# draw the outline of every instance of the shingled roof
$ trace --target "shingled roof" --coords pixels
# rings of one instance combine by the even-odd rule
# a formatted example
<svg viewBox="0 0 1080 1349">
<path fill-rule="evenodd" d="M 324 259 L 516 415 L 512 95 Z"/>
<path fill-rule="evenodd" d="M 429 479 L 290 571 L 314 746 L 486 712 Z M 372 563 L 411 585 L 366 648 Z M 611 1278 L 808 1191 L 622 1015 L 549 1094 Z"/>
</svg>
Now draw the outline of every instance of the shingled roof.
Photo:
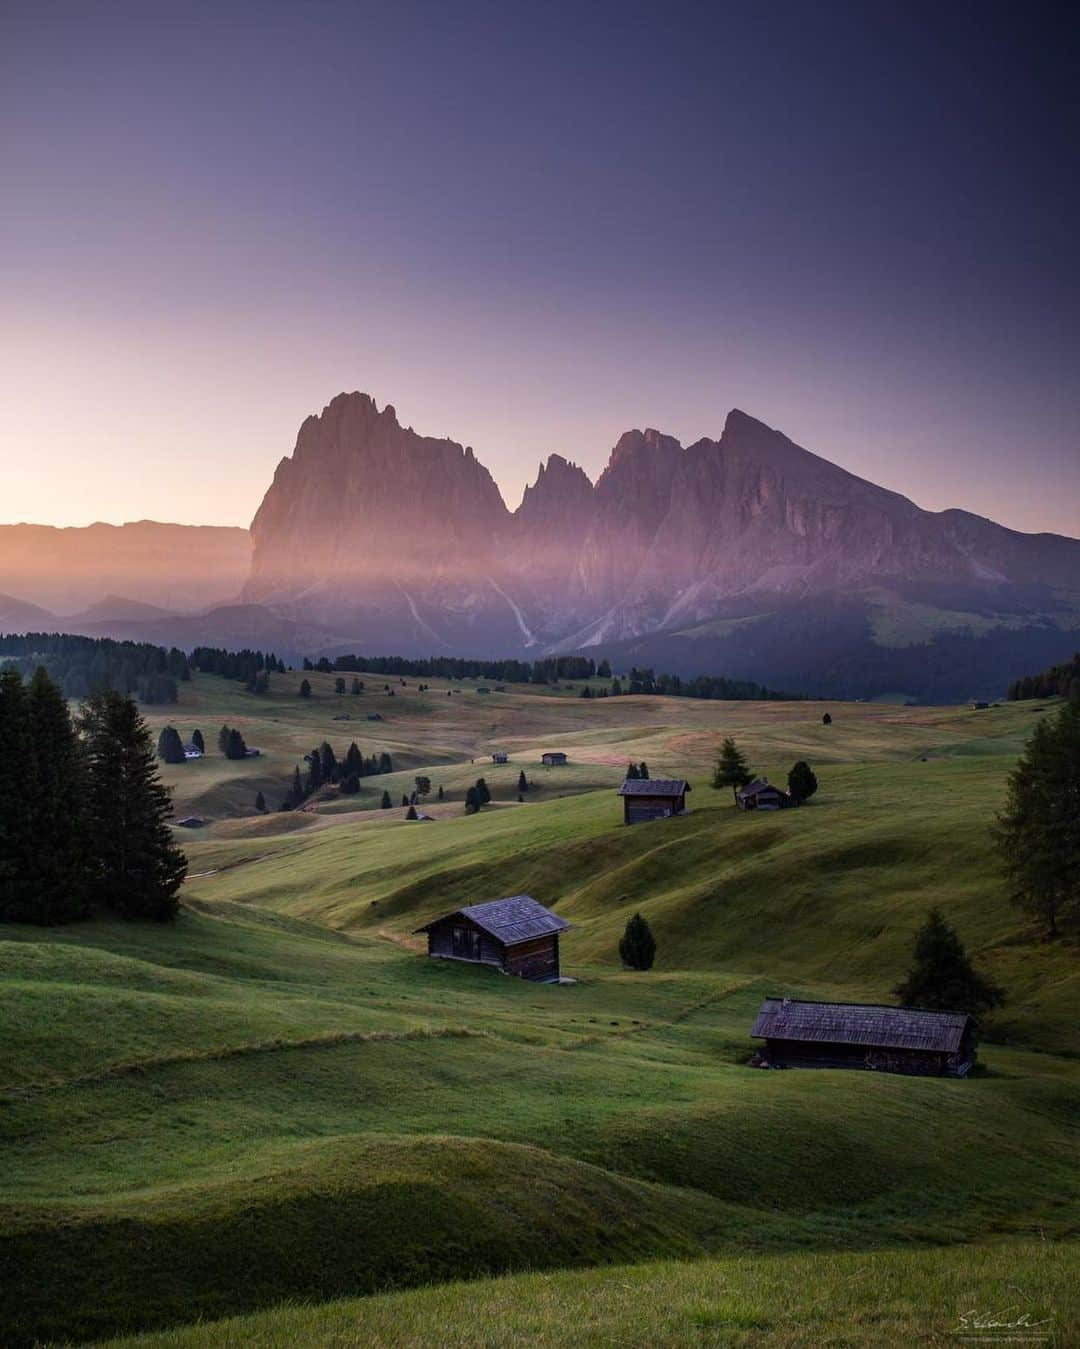
<svg viewBox="0 0 1080 1349">
<path fill-rule="evenodd" d="M 656 779 L 626 779 L 617 791 L 619 795 L 630 796 L 678 797 L 691 790 L 690 785 L 684 780 Z"/>
<path fill-rule="evenodd" d="M 752 1037 L 809 1042 L 839 1043 L 888 1048 L 925 1050 L 952 1053 L 958 1051 L 970 1017 L 964 1012 L 942 1012 L 874 1005 L 814 1002 L 771 997 L 764 1000 L 752 1031 Z"/>
<path fill-rule="evenodd" d="M 783 795 L 783 789 L 771 783 L 766 779 L 755 779 L 744 787 L 739 790 L 739 795 L 745 797 L 749 797 L 758 795 L 766 791 L 775 791 Z"/>
<path fill-rule="evenodd" d="M 460 914 L 468 918 L 480 928 L 506 946 L 569 929 L 570 924 L 528 895 L 517 895 L 464 907 L 444 915 L 414 931 L 424 932 L 437 923 Z"/>
</svg>

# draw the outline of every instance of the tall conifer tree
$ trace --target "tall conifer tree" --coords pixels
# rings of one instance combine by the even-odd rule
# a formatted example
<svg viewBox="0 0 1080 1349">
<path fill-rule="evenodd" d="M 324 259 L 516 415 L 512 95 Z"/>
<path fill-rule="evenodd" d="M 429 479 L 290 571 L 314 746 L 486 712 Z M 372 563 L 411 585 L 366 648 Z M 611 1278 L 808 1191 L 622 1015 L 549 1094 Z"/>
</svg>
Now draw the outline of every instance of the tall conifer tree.
<svg viewBox="0 0 1080 1349">
<path fill-rule="evenodd" d="M 31 834 L 34 846 L 31 858 L 32 921 L 47 924 L 69 922 L 86 916 L 89 911 L 89 894 L 82 815 L 85 789 L 84 762 L 65 699 L 44 668 L 39 666 L 30 682 L 27 699 L 33 773 L 27 787 Z"/>
</svg>

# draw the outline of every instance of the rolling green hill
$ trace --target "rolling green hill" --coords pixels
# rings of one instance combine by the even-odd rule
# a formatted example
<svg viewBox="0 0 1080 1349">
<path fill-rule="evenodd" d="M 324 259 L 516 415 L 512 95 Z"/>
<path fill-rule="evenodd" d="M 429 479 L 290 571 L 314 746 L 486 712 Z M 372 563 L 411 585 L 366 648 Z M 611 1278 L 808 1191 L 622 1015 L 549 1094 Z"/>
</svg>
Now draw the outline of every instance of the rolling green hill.
<svg viewBox="0 0 1080 1349">
<path fill-rule="evenodd" d="M 53 931 L 11 927 L 0 934 L 7 1034 L 0 1038 L 0 1255 L 5 1343 L 84 1338 L 438 1281 L 528 1269 L 694 1258 L 693 1263 L 477 1286 L 477 1300 L 519 1300 L 484 1343 L 501 1344 L 546 1316 L 596 1315 L 593 1342 L 651 1325 L 658 1343 L 738 1342 L 741 1335 L 797 1345 L 799 1325 L 860 1345 L 920 1326 L 919 1298 L 935 1301 L 925 1325 L 942 1336 L 968 1282 L 994 1301 L 1012 1276 L 1064 1316 L 1077 1208 L 1075 1125 L 1080 1109 L 1075 945 L 1039 942 L 1005 900 L 986 833 L 1008 769 L 1037 714 L 1024 704 L 983 711 L 832 704 L 829 728 L 818 704 L 721 704 L 643 697 L 582 700 L 569 690 L 368 695 L 384 720 L 342 723 L 331 679 L 315 676 L 316 698 L 304 704 L 289 689 L 261 700 L 217 679 L 197 677 L 168 718 L 183 728 L 237 723 L 265 755 L 235 765 L 217 757 L 169 769 L 183 810 L 200 801 L 215 823 L 183 836 L 192 869 L 180 920 L 166 928 L 101 921 Z M 964 1082 L 839 1072 L 758 1073 L 745 1067 L 754 1012 L 765 991 L 884 1001 L 904 970 L 913 933 L 930 903 L 940 903 L 974 954 L 1010 993 L 980 1052 L 985 1071 Z M 562 942 L 566 985 L 532 985 L 422 956 L 413 928 L 456 904 L 523 890 L 554 906 L 574 925 Z M 469 1296 L 455 1288 L 274 1314 L 174 1343 L 285 1342 L 466 1343 Z M 299 815 L 241 816 L 257 782 L 283 786 L 298 755 L 329 734 L 342 751 L 355 735 L 366 754 L 388 748 L 402 769 Z M 823 786 L 810 806 L 775 816 L 744 816 L 708 784 L 708 765 L 728 732 L 775 781 L 797 756 L 811 759 Z M 625 829 L 613 790 L 629 757 L 692 779 L 691 814 Z M 640 907 L 658 936 L 658 965 L 647 975 L 621 970 L 614 946 L 628 915 Z M 428 823 L 376 808 L 385 782 L 396 800 L 421 768 L 449 797 Z M 463 791 L 481 772 L 494 787 L 495 805 L 466 818 Z M 550 746 L 571 754 L 567 769 L 541 769 L 538 752 Z M 869 1269 L 892 1291 L 873 1322 Z M 515 785 L 522 766 L 536 785 L 519 805 Z M 480 761 L 497 745 L 512 756 L 505 768 Z M 910 1244 L 957 1250 L 895 1254 Z M 459 1338 L 437 1338 L 442 1317 Z"/>
</svg>

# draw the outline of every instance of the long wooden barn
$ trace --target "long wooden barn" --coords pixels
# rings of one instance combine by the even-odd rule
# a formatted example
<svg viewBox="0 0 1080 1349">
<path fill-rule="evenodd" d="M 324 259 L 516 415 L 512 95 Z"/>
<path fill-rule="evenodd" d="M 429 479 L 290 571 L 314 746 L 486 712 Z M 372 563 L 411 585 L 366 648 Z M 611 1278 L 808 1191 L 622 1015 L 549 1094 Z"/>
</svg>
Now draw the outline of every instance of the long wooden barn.
<svg viewBox="0 0 1080 1349">
<path fill-rule="evenodd" d="M 518 895 L 460 908 L 414 930 L 428 935 L 428 956 L 488 965 L 532 981 L 551 982 L 560 978 L 559 935 L 571 925 L 528 895 Z"/>
<path fill-rule="evenodd" d="M 805 1001 L 772 996 L 764 1000 L 751 1034 L 766 1043 L 757 1056 L 758 1067 L 849 1068 L 920 1075 L 965 1077 L 975 1062 L 977 1038 L 973 1019 L 964 1012 L 944 1012 L 886 1006 Z"/>
<path fill-rule="evenodd" d="M 692 788 L 685 780 L 653 779 L 626 779 L 617 791 L 624 803 L 624 824 L 643 822 L 683 813 L 686 809 L 686 795 Z"/>
</svg>

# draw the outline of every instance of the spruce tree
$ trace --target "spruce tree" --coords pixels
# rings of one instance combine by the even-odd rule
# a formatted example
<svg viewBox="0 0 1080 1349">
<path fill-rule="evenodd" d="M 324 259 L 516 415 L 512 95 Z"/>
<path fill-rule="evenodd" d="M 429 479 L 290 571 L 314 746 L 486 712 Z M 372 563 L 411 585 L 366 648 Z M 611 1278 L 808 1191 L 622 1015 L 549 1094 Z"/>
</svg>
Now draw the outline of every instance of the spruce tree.
<svg viewBox="0 0 1080 1349">
<path fill-rule="evenodd" d="M 426 775 L 417 775 L 414 780 L 417 795 L 422 797 L 430 794 L 432 789 L 430 777 Z"/>
<path fill-rule="evenodd" d="M 301 681 L 299 688 L 299 696 L 304 699 L 310 699 L 312 692 L 312 688 L 310 683 L 306 678 Z"/>
<path fill-rule="evenodd" d="M 402 806 L 407 806 L 411 803 L 408 794 L 403 793 L 401 802 Z"/>
<path fill-rule="evenodd" d="M 299 765 L 295 765 L 289 798 L 288 799 L 291 804 L 291 809 L 301 804 L 304 798 L 304 787 L 300 771 Z"/>
<path fill-rule="evenodd" d="M 414 804 L 410 804 L 405 818 L 408 820 L 416 820 L 419 818 Z"/>
<path fill-rule="evenodd" d="M 344 776 L 354 776 L 358 777 L 363 774 L 364 769 L 363 758 L 355 741 L 350 744 L 341 767 Z"/>
<path fill-rule="evenodd" d="M 384 790 L 382 794 L 381 802 L 380 804 L 382 809 L 388 809 L 392 807 L 392 803 L 389 791 Z"/>
<path fill-rule="evenodd" d="M 627 922 L 624 934 L 619 943 L 619 953 L 624 965 L 630 968 L 643 971 L 651 968 L 654 962 L 656 950 L 656 943 L 646 919 L 640 913 L 636 913 Z"/>
<path fill-rule="evenodd" d="M 159 735 L 157 745 L 157 757 L 170 764 L 179 764 L 185 762 L 184 747 L 178 732 L 172 725 L 163 728 Z"/>
<path fill-rule="evenodd" d="M 437 794 L 437 798 L 439 801 L 443 801 L 445 796 L 444 789 L 440 783 Z"/>
<path fill-rule="evenodd" d="M 27 789 L 31 836 L 36 843 L 31 860 L 30 882 L 33 898 L 33 921 L 47 924 L 70 922 L 89 914 L 89 891 L 86 872 L 83 815 L 84 782 L 83 759 L 65 698 L 43 667 L 39 667 L 31 680 L 26 698 L 33 770 Z"/>
<path fill-rule="evenodd" d="M 488 788 L 485 779 L 482 777 L 476 781 L 476 790 L 481 806 L 486 805 L 490 802 L 491 798 L 490 790 Z"/>
<path fill-rule="evenodd" d="M 916 937 L 913 964 L 906 978 L 894 991 L 902 1006 L 933 1010 L 966 1012 L 977 1018 L 983 1013 L 1004 1003 L 1004 994 L 997 985 L 974 969 L 955 930 L 947 923 L 939 909 L 933 907 Z"/>
<path fill-rule="evenodd" d="M 1080 919 L 1080 706 L 1065 704 L 1057 714 L 1040 720 L 1010 778 L 1006 804 L 993 832 L 1004 863 L 1013 903 L 1040 919 L 1051 937 L 1057 935 L 1059 922 Z"/>
<path fill-rule="evenodd" d="M 627 780 L 639 780 L 639 771 L 636 763 L 630 762 L 627 767 L 625 776 Z"/>
<path fill-rule="evenodd" d="M 477 787 L 473 786 L 468 788 L 465 798 L 465 813 L 470 814 L 477 813 L 481 807 L 481 802 Z"/>
<path fill-rule="evenodd" d="M 28 788 L 33 771 L 33 754 L 28 703 L 22 678 L 17 670 L 7 666 L 0 674 L 0 918 L 9 921 L 34 921 L 32 863 L 35 846 Z"/>
<path fill-rule="evenodd" d="M 650 777 L 648 766 L 646 762 L 642 761 L 639 766 L 638 771 L 638 775 L 640 780 L 648 781 Z"/>
<path fill-rule="evenodd" d="M 746 786 L 753 778 L 746 759 L 733 739 L 729 737 L 723 740 L 720 756 L 713 775 L 713 787 L 718 789 L 729 786 L 733 789 L 733 797 L 737 800 L 737 793 L 740 788 Z"/>
<path fill-rule="evenodd" d="M 310 795 L 319 790 L 323 786 L 322 763 L 321 757 L 317 749 L 309 757 L 309 767 L 306 785 L 306 794 Z"/>
<path fill-rule="evenodd" d="M 266 804 L 263 792 L 261 790 L 257 792 L 255 800 L 255 809 L 261 813 L 266 813 Z"/>
<path fill-rule="evenodd" d="M 242 735 L 238 729 L 232 728 L 229 733 L 225 754 L 229 760 L 241 760 L 246 758 L 247 754 L 246 745 Z"/>
<path fill-rule="evenodd" d="M 127 918 L 173 919 L 179 908 L 177 894 L 186 873 L 186 858 L 173 841 L 168 822 L 173 812 L 168 792 L 159 779 L 149 731 L 134 701 L 114 691 L 98 691 L 88 698 L 78 725 L 83 738 L 88 781 L 86 794 L 87 850 L 93 899 Z"/>
<path fill-rule="evenodd" d="M 520 770 L 517 786 L 519 794 L 526 792 L 528 789 L 528 782 L 524 770 Z"/>
<path fill-rule="evenodd" d="M 205 741 L 201 729 L 195 729 L 192 733 L 191 742 L 200 752 L 205 754 Z"/>
<path fill-rule="evenodd" d="M 832 724 L 832 718 L 830 713 L 826 712 L 822 718 L 822 724 L 827 726 Z"/>
<path fill-rule="evenodd" d="M 230 728 L 226 725 L 222 725 L 218 733 L 217 740 L 217 745 L 221 754 L 227 755 L 230 733 Z"/>
<path fill-rule="evenodd" d="M 323 782 L 333 783 L 338 780 L 340 771 L 334 751 L 328 742 L 324 741 L 320 746 L 319 751 L 322 769 Z"/>
<path fill-rule="evenodd" d="M 340 789 L 341 793 L 347 795 L 353 795 L 359 792 L 359 775 L 355 773 L 346 773 L 343 777 L 341 782 Z"/>
<path fill-rule="evenodd" d="M 810 799 L 818 789 L 818 781 L 813 771 L 805 761 L 798 761 L 793 766 L 788 775 L 788 787 L 789 793 L 794 800 L 800 804 Z"/>
<path fill-rule="evenodd" d="M 346 680 L 340 677 L 335 680 L 335 692 L 339 695 L 344 695 L 346 691 Z"/>
</svg>

